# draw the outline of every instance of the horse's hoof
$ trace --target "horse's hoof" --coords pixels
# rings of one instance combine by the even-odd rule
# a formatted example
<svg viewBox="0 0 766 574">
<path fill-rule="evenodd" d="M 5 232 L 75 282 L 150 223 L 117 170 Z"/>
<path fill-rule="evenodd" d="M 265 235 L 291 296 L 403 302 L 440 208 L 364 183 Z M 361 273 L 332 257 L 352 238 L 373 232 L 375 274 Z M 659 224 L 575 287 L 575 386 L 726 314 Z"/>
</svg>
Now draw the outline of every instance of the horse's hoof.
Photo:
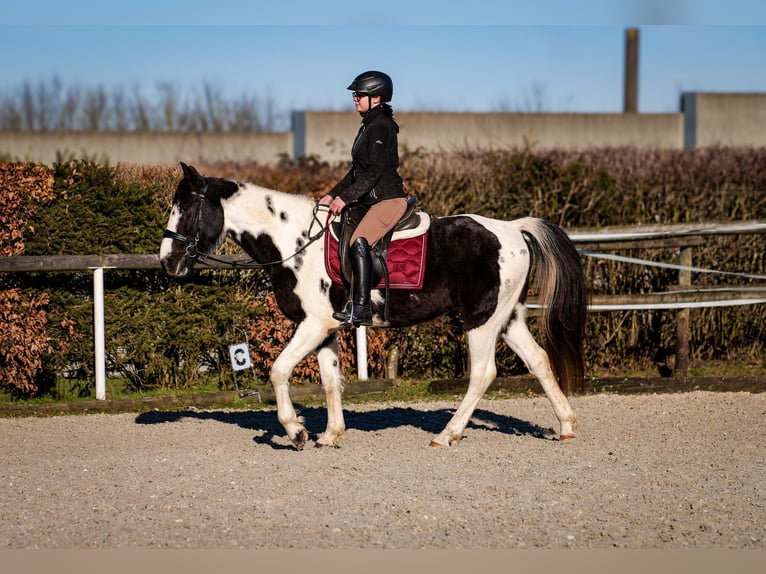
<svg viewBox="0 0 766 574">
<path fill-rule="evenodd" d="M 559 436 L 559 441 L 562 442 L 575 439 L 577 437 L 573 434 L 564 434 Z"/>
<path fill-rule="evenodd" d="M 436 440 L 432 440 L 430 443 L 430 446 L 436 448 L 440 448 L 448 446 L 438 442 Z"/>
<path fill-rule="evenodd" d="M 297 450 L 302 451 L 308 439 L 308 434 L 306 430 L 302 429 L 296 436 L 294 439 L 292 439 L 293 444 Z"/>
</svg>

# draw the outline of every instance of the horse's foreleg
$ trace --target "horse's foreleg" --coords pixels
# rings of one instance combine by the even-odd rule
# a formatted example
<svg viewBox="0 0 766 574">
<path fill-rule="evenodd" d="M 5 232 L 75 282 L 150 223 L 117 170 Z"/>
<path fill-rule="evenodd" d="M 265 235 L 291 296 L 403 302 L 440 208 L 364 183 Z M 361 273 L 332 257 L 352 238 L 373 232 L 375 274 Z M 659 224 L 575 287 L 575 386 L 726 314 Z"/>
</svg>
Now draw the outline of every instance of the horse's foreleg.
<svg viewBox="0 0 766 574">
<path fill-rule="evenodd" d="M 560 424 L 560 440 L 566 440 L 575 438 L 574 429 L 577 425 L 576 416 L 567 398 L 561 389 L 553 374 L 547 353 L 539 346 L 532 336 L 525 322 L 521 320 L 513 320 L 503 335 L 503 339 L 525 364 L 528 369 L 538 380 L 551 403 L 555 414 Z"/>
<path fill-rule="evenodd" d="M 318 350 L 317 356 L 322 383 L 326 395 L 327 417 L 327 426 L 325 432 L 317 438 L 317 446 L 335 446 L 345 431 L 345 424 L 342 406 L 342 400 L 343 384 L 340 369 L 338 351 L 337 334 L 335 333 L 325 340 Z"/>
<path fill-rule="evenodd" d="M 304 426 L 304 418 L 298 416 L 295 410 L 289 394 L 289 379 L 295 366 L 308 354 L 318 348 L 322 341 L 327 335 L 327 331 L 320 325 L 314 324 L 308 319 L 298 325 L 291 340 L 273 364 L 270 375 L 270 379 L 274 389 L 277 406 L 278 419 L 285 429 L 289 438 L 297 449 L 302 450 L 308 438 L 308 434 Z"/>
<path fill-rule="evenodd" d="M 467 331 L 466 336 L 470 359 L 470 368 L 469 385 L 466 393 L 457 410 L 442 432 L 432 439 L 431 446 L 435 447 L 448 446 L 460 440 L 464 431 L 480 400 L 496 376 L 495 353 L 495 346 L 497 339 L 497 328 L 488 323 L 478 328 Z"/>
<path fill-rule="evenodd" d="M 308 437 L 307 431 L 304 426 L 304 418 L 298 416 L 292 403 L 289 393 L 289 378 L 295 365 L 288 365 L 286 360 L 279 362 L 284 355 L 284 351 L 277 359 L 272 367 L 270 379 L 274 389 L 275 397 L 277 404 L 277 413 L 278 419 L 285 429 L 288 436 L 298 450 L 302 450 Z"/>
</svg>

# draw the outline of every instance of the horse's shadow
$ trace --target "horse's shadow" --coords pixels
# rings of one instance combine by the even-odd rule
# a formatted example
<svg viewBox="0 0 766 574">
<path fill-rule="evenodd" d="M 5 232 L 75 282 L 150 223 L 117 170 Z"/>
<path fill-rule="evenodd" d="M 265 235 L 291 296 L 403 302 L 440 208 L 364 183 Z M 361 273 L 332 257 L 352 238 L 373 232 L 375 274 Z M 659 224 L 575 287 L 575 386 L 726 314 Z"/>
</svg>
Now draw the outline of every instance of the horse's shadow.
<svg viewBox="0 0 766 574">
<path fill-rule="evenodd" d="M 255 443 L 271 445 L 274 449 L 294 449 L 291 445 L 274 439 L 285 435 L 284 429 L 278 421 L 274 410 L 241 411 L 207 411 L 181 410 L 179 411 L 155 411 L 140 413 L 136 418 L 136 424 L 159 424 L 175 422 L 183 418 L 192 418 L 200 420 L 212 420 L 228 424 L 234 424 L 246 429 L 261 432 L 253 439 Z M 420 429 L 431 434 L 437 434 L 442 431 L 454 413 L 453 409 L 444 409 L 429 411 L 398 407 L 392 407 L 366 412 L 343 410 L 347 428 L 368 432 L 408 426 Z M 503 433 L 515 436 L 528 436 L 542 440 L 554 440 L 556 435 L 554 430 L 512 417 L 495 413 L 487 410 L 476 409 L 467 427 Z M 307 429 L 323 429 L 327 422 L 326 408 L 321 407 L 307 407 L 300 409 L 299 415 L 303 415 Z M 316 440 L 316 435 L 310 435 L 311 440 Z"/>
</svg>

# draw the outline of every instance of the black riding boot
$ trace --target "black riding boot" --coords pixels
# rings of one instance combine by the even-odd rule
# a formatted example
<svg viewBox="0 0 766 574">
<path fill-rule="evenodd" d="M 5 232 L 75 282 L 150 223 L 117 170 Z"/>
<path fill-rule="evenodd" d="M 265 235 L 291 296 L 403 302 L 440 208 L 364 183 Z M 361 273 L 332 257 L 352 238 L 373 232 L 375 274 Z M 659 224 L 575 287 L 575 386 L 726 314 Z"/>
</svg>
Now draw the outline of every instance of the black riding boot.
<svg viewBox="0 0 766 574">
<path fill-rule="evenodd" d="M 352 298 L 346 306 L 343 311 L 333 313 L 334 318 L 349 325 L 357 326 L 361 325 L 368 326 L 372 325 L 372 318 L 370 306 L 370 295 L 372 275 L 372 259 L 368 242 L 365 238 L 359 237 L 352 245 L 349 253 L 353 276 L 352 281 Z"/>
</svg>

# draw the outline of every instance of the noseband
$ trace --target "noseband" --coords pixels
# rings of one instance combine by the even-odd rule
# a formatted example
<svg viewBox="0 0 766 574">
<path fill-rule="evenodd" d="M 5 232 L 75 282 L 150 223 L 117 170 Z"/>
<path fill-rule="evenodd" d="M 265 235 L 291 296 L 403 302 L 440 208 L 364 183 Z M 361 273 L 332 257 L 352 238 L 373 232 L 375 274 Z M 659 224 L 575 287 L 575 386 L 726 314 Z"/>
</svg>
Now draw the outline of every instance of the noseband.
<svg viewBox="0 0 766 574">
<path fill-rule="evenodd" d="M 307 233 L 308 241 L 290 256 L 279 260 L 266 263 L 259 263 L 252 259 L 243 263 L 223 260 L 206 254 L 198 249 L 201 231 L 202 213 L 209 185 L 209 178 L 204 178 L 204 185 L 200 191 L 191 191 L 192 195 L 201 196 L 194 218 L 196 225 L 196 233 L 194 239 L 172 230 L 166 229 L 162 232 L 162 237 L 186 244 L 185 251 L 186 256 L 197 262 L 203 263 L 214 262 L 235 268 L 240 267 L 254 268 L 271 266 L 280 264 L 299 255 L 312 243 L 319 239 L 325 233 L 327 225 L 322 222 L 317 215 L 320 207 L 327 208 L 327 206 L 318 203 L 313 207 L 312 220 Z M 316 223 L 320 226 L 320 230 L 312 235 L 311 231 Z"/>
</svg>

